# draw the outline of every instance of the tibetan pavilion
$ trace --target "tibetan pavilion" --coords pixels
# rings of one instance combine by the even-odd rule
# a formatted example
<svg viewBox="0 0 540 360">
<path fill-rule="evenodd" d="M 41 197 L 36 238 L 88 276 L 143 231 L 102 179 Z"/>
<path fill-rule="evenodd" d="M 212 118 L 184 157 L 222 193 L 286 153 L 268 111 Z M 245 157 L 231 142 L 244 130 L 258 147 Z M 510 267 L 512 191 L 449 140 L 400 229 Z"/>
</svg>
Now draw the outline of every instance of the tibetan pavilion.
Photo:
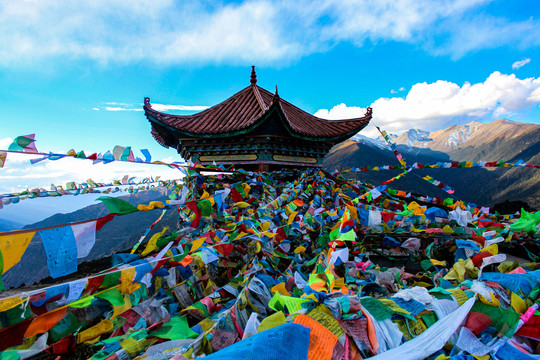
<svg viewBox="0 0 540 360">
<path fill-rule="evenodd" d="M 184 116 L 162 113 L 153 109 L 149 98 L 145 98 L 144 105 L 145 114 L 152 127 L 151 133 L 157 142 L 165 147 L 174 147 L 183 158 L 204 165 L 218 164 L 231 165 L 248 170 L 270 171 L 283 168 L 322 167 L 323 158 L 334 145 L 347 139 L 363 129 L 371 121 L 372 109 L 368 107 L 365 116 L 359 118 L 342 120 L 326 120 L 313 116 L 279 97 L 277 89 L 274 94 L 258 86 L 255 68 L 252 67 L 250 85 L 219 104 L 195 114 Z"/>
</svg>

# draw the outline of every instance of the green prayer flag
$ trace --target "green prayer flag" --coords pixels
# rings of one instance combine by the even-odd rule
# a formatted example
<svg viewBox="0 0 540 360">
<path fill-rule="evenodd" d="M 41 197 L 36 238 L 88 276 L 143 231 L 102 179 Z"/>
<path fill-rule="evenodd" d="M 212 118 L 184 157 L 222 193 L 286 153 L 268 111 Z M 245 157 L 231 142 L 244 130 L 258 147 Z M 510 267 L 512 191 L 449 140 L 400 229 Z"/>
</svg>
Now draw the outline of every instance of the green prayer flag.
<svg viewBox="0 0 540 360">
<path fill-rule="evenodd" d="M 135 206 L 124 200 L 118 198 L 107 196 L 101 196 L 95 200 L 102 201 L 105 205 L 110 213 L 116 213 L 122 215 L 140 211 Z"/>
<path fill-rule="evenodd" d="M 210 214 L 212 210 L 212 206 L 211 202 L 207 199 L 203 199 L 197 203 L 197 207 L 199 208 L 201 212 L 201 216 L 208 217 Z"/>
<path fill-rule="evenodd" d="M 341 241 L 355 241 L 356 239 L 356 237 L 354 229 L 351 230 L 345 233 L 339 235 L 338 240 Z"/>
<path fill-rule="evenodd" d="M 110 302 L 112 306 L 120 306 L 124 305 L 124 299 L 122 295 L 118 289 L 114 288 L 114 289 L 109 290 L 101 294 L 95 295 L 95 296 L 106 300 Z"/>
<path fill-rule="evenodd" d="M 13 143 L 9 146 L 8 150 L 13 151 L 24 151 L 24 149 L 35 141 L 32 137 L 32 135 L 27 135 L 29 136 L 19 136 L 14 139 Z"/>
<path fill-rule="evenodd" d="M 78 308 L 83 308 L 89 306 L 95 298 L 94 296 L 89 296 L 85 297 L 70 303 L 69 306 L 69 307 Z"/>
<path fill-rule="evenodd" d="M 186 317 L 182 316 L 176 316 L 171 318 L 170 322 L 163 325 L 162 328 L 152 333 L 152 335 L 163 339 L 175 340 L 184 339 L 192 339 L 197 338 L 198 334 L 189 328 L 189 326 Z"/>
<path fill-rule="evenodd" d="M 105 274 L 103 281 L 100 287 L 102 289 L 106 289 L 110 287 L 114 286 L 118 284 L 121 276 L 121 272 L 119 271 L 116 271 Z"/>
<path fill-rule="evenodd" d="M 329 237 L 331 241 L 333 241 L 337 239 L 340 235 L 340 229 L 338 228 L 336 228 L 329 233 Z"/>
</svg>

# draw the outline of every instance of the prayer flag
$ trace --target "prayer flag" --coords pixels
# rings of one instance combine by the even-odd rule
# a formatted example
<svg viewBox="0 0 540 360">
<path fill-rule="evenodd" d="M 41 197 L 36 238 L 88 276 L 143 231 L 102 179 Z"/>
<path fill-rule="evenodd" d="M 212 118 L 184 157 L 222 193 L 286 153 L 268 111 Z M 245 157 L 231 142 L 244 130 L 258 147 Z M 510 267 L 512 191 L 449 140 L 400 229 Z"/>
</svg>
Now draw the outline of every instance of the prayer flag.
<svg viewBox="0 0 540 360">
<path fill-rule="evenodd" d="M 35 145 L 35 134 L 31 134 L 24 136 L 20 136 L 14 139 L 13 143 L 9 146 L 8 150 L 13 151 L 20 151 L 32 153 L 36 153 L 38 152 Z"/>
<path fill-rule="evenodd" d="M 96 225 L 97 221 L 94 221 L 86 223 L 73 225 L 71 227 L 76 241 L 77 249 L 77 258 L 84 258 L 89 254 L 95 243 L 96 237 Z"/>
<path fill-rule="evenodd" d="M 135 206 L 124 200 L 118 198 L 106 196 L 102 196 L 96 199 L 97 200 L 102 201 L 106 206 L 110 213 L 114 213 L 122 215 L 140 211 Z"/>
<path fill-rule="evenodd" d="M 3 168 L 6 160 L 7 154 L 5 151 L 0 151 L 0 168 Z"/>
<path fill-rule="evenodd" d="M 19 262 L 22 256 L 26 250 L 35 233 L 36 232 L 25 232 L 16 234 L 0 236 L 0 252 L 2 253 L 3 261 L 3 267 L 2 274 L 8 271 L 12 267 Z"/>
<path fill-rule="evenodd" d="M 75 272 L 77 269 L 77 245 L 73 231 L 74 230 L 69 226 L 39 231 L 47 257 L 47 264 L 52 278 L 57 278 Z"/>
</svg>

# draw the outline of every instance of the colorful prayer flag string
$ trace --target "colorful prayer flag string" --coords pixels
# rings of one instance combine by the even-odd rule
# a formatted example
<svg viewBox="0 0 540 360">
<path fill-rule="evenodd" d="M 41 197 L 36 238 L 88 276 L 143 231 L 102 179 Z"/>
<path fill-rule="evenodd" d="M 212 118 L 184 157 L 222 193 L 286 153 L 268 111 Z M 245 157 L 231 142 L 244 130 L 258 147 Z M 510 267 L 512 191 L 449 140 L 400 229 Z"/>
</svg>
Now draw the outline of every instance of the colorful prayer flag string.
<svg viewBox="0 0 540 360">
<path fill-rule="evenodd" d="M 377 125 L 376 127 L 383 137 L 385 141 L 389 144 L 394 154 L 404 169 L 407 166 L 405 161 L 400 153 L 398 152 L 396 144 L 390 141 L 390 139 L 386 132 L 387 131 L 381 130 Z"/>
<path fill-rule="evenodd" d="M 86 194 L 94 194 L 98 193 L 105 194 L 121 192 L 134 193 L 151 189 L 164 188 L 170 188 L 177 192 L 179 191 L 181 179 L 166 180 L 162 180 L 157 177 L 156 178 L 148 177 L 138 181 L 133 177 L 125 176 L 120 180 L 114 180 L 108 183 L 96 183 L 90 178 L 84 183 L 67 182 L 65 186 L 51 184 L 51 189 L 47 190 L 43 188 L 37 188 L 25 190 L 21 192 L 4 194 L 0 194 L 0 210 L 3 205 L 16 204 L 22 200 L 46 197 L 56 197 L 70 195 L 76 196 Z"/>
<path fill-rule="evenodd" d="M 540 165 L 530 164 L 526 163 L 520 160 L 515 163 L 510 163 L 502 161 L 496 161 L 490 162 L 484 161 L 472 162 L 474 161 L 451 162 L 438 162 L 434 164 L 423 164 L 417 162 L 412 165 L 407 166 L 407 169 L 439 169 L 446 168 L 444 169 L 478 168 L 511 167 L 540 168 Z M 373 171 L 379 171 L 400 169 L 401 167 L 394 165 L 382 165 L 378 166 L 368 166 L 352 168 L 350 171 L 358 172 Z"/>
<path fill-rule="evenodd" d="M 5 162 L 7 153 L 14 153 L 34 155 L 41 155 L 43 158 L 33 159 L 30 160 L 33 165 L 44 160 L 58 160 L 67 157 L 82 159 L 93 160 L 94 164 L 102 162 L 106 164 L 113 161 L 117 161 L 158 165 L 164 165 L 173 168 L 188 166 L 188 164 L 179 162 L 167 163 L 159 161 L 151 161 L 152 157 L 147 149 L 140 149 L 145 159 L 143 161 L 140 157 L 136 157 L 130 147 L 115 146 L 112 152 L 108 150 L 105 154 L 99 153 L 94 153 L 90 155 L 86 155 L 84 151 L 76 152 L 73 148 L 65 154 L 38 152 L 35 143 L 35 134 L 16 137 L 12 144 L 5 150 L 1 150 L 0 155 L 0 168 Z"/>
<path fill-rule="evenodd" d="M 435 179 L 428 175 L 422 178 L 423 179 L 437 187 L 441 188 L 441 189 L 449 194 L 454 194 L 455 191 L 450 187 Z"/>
</svg>

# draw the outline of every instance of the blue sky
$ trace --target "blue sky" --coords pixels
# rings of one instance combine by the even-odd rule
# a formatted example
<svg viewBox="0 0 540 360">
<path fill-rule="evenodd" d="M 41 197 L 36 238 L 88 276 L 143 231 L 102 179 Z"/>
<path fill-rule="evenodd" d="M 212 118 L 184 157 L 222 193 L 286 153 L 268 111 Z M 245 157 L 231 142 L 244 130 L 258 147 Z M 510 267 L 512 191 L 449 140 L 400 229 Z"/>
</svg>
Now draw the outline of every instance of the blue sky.
<svg viewBox="0 0 540 360">
<path fill-rule="evenodd" d="M 217 104 L 249 84 L 250 65 L 256 65 L 259 85 L 271 91 L 278 84 L 280 96 L 309 112 L 330 119 L 360 116 L 368 105 L 373 107 L 373 123 L 396 134 L 411 128 L 434 130 L 475 120 L 487 122 L 503 117 L 518 121 L 540 123 L 540 4 L 537 0 L 491 1 L 487 0 L 439 1 L 424 0 L 368 1 L 327 0 L 321 1 L 247 1 L 219 2 L 156 0 L 70 2 L 50 0 L 33 1 L 5 0 L 0 3 L 0 143 L 2 149 L 16 136 L 35 133 L 39 151 L 65 152 L 72 148 L 90 153 L 110 151 L 115 145 L 132 146 L 139 157 L 138 148 L 148 148 L 155 159 L 180 160 L 174 150 L 161 148 L 150 135 L 150 126 L 141 110 L 144 96 L 167 109 L 182 107 L 196 109 Z M 0 192 L 94 178 L 103 181 L 119 178 L 126 174 L 176 176 L 176 172 L 110 164 L 99 168 L 83 162 L 79 165 L 45 162 L 30 167 L 25 160 L 8 155 L 5 168 L 0 171 Z M 373 127 L 362 132 L 374 137 Z M 169 110 L 174 113 L 187 114 L 187 110 Z"/>
</svg>

